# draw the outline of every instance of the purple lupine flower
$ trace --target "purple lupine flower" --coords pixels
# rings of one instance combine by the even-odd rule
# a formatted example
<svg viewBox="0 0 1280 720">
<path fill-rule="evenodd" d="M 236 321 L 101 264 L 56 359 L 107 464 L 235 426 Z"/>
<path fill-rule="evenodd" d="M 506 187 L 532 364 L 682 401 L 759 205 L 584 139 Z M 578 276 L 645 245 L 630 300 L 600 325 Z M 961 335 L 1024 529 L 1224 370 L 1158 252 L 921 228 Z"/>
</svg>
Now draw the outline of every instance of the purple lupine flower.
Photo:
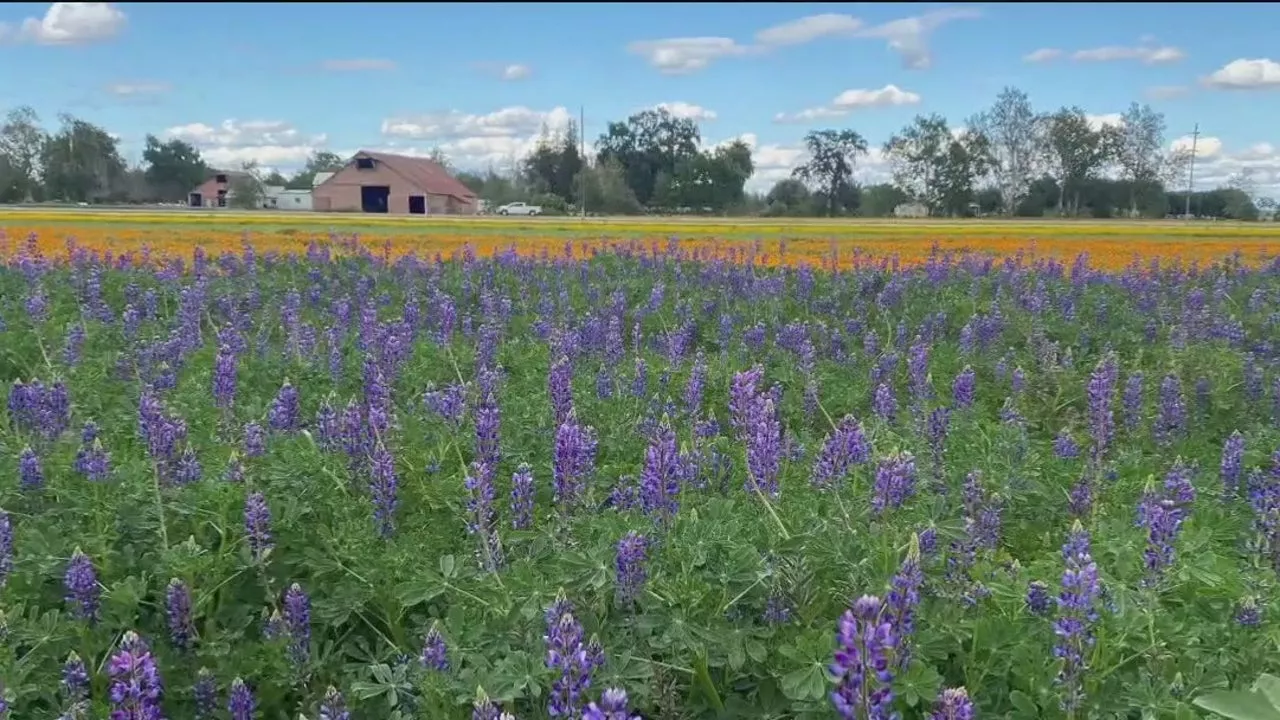
<svg viewBox="0 0 1280 720">
<path fill-rule="evenodd" d="M 328 687 L 318 710 L 317 720 L 350 720 L 351 714 L 346 708 L 346 703 L 342 694 L 335 687 Z"/>
<path fill-rule="evenodd" d="M 512 528 L 518 530 L 526 530 L 532 527 L 535 489 L 534 480 L 531 468 L 527 463 L 521 463 L 513 475 L 510 504 L 510 510 L 512 518 Z"/>
<path fill-rule="evenodd" d="M 1079 456 L 1079 447 L 1072 436 L 1066 430 L 1062 430 L 1055 438 L 1053 444 L 1054 452 L 1057 457 L 1063 459 L 1073 459 Z"/>
<path fill-rule="evenodd" d="M 823 489 L 837 486 L 848 474 L 854 465 L 868 462 L 871 456 L 871 447 L 861 425 L 852 416 L 846 415 L 836 426 L 833 432 L 825 440 L 811 472 L 811 483 L 814 487 Z"/>
<path fill-rule="evenodd" d="M 829 671 L 837 683 L 837 688 L 830 695 L 832 702 L 840 716 L 849 720 L 888 720 L 892 703 L 893 656 L 897 643 L 891 622 L 886 619 L 884 602 L 876 596 L 864 595 L 856 600 L 842 616 L 838 624 L 837 645 Z"/>
<path fill-rule="evenodd" d="M 192 647 L 195 637 L 195 630 L 190 589 L 183 581 L 175 578 L 170 580 L 166 594 L 166 609 L 171 642 L 176 647 L 182 650 L 188 650 Z"/>
<path fill-rule="evenodd" d="M 745 485 L 749 493 L 760 492 L 776 498 L 780 495 L 778 476 L 781 468 L 782 442 L 782 427 L 775 408 L 775 401 L 767 395 L 756 395 L 747 417 L 746 436 L 748 476 Z"/>
<path fill-rule="evenodd" d="M 285 593 L 283 600 L 283 617 L 290 642 L 290 656 L 295 665 L 302 666 L 307 662 L 310 654 L 311 624 L 311 604 L 309 596 L 298 583 L 292 583 Z"/>
<path fill-rule="evenodd" d="M 287 629 L 283 617 L 278 609 L 274 609 L 271 613 L 263 622 L 262 627 L 262 634 L 265 639 L 274 640 L 287 636 Z"/>
<path fill-rule="evenodd" d="M 251 555 L 255 561 L 260 562 L 264 560 L 274 546 L 271 534 L 271 513 L 265 497 L 261 492 L 255 491 L 247 495 L 244 511 L 244 520 L 245 532 Z"/>
<path fill-rule="evenodd" d="M 19 486 L 26 491 L 38 491 L 44 487 L 45 479 L 40 459 L 29 446 L 23 449 L 19 456 Z"/>
<path fill-rule="evenodd" d="M 273 430 L 284 432 L 290 432 L 298 429 L 300 422 L 300 403 L 297 389 L 286 379 L 271 404 L 268 411 L 268 423 Z"/>
<path fill-rule="evenodd" d="M 559 672 L 552 685 L 548 702 L 547 712 L 552 717 L 576 718 L 581 709 L 585 695 L 591 684 L 591 674 L 595 667 L 587 644 L 583 642 L 584 634 L 583 628 L 573 615 L 573 606 L 561 595 L 546 612 L 547 630 L 544 640 L 547 648 L 546 667 Z"/>
<path fill-rule="evenodd" d="M 447 672 L 450 668 L 447 645 L 436 624 L 433 624 L 425 637 L 419 660 L 422 667 L 439 672 Z"/>
<path fill-rule="evenodd" d="M 95 568 L 90 558 L 77 547 L 67 565 L 64 576 L 65 599 L 75 617 L 94 623 L 98 618 L 100 602 L 100 589 Z"/>
<path fill-rule="evenodd" d="M 1254 598 L 1250 597 L 1246 597 L 1239 604 L 1236 610 L 1235 616 L 1235 620 L 1240 626 L 1253 628 L 1260 626 L 1262 619 L 1261 612 Z"/>
<path fill-rule="evenodd" d="M 396 472 L 394 459 L 389 451 L 380 442 L 372 453 L 370 472 L 370 493 L 374 509 L 375 522 L 380 536 L 388 538 L 395 532 L 395 515 L 399 501 L 398 497 L 399 479 Z"/>
<path fill-rule="evenodd" d="M 628 708 L 628 696 L 625 690 L 617 688 L 607 688 L 602 693 L 599 703 L 591 702 L 583 712 L 582 720 L 641 720 L 639 715 L 632 714 Z"/>
<path fill-rule="evenodd" d="M 231 483 L 238 483 L 243 481 L 245 472 L 245 468 L 239 454 L 233 450 L 228 460 L 222 476 L 223 481 Z"/>
<path fill-rule="evenodd" d="M 257 704 L 251 689 L 241 678 L 237 677 L 232 681 L 228 697 L 227 710 L 232 720 L 255 720 Z"/>
<path fill-rule="evenodd" d="M 554 502 L 563 510 L 570 510 L 579 502 L 588 476 L 593 472 L 597 442 L 595 432 L 591 427 L 581 425 L 571 416 L 568 421 L 560 426 L 556 432 L 553 465 Z"/>
<path fill-rule="evenodd" d="M 212 382 L 212 390 L 215 406 L 222 409 L 227 409 L 233 406 L 236 392 L 237 380 L 237 359 L 233 350 L 226 344 L 220 344 L 215 358 Z"/>
<path fill-rule="evenodd" d="M 1122 395 L 1122 403 L 1125 427 L 1131 430 L 1137 427 L 1143 420 L 1142 413 L 1144 386 L 1144 375 L 1138 371 L 1133 371 L 1127 376 L 1125 385 Z"/>
<path fill-rule="evenodd" d="M 1186 430 L 1187 411 L 1185 399 L 1183 395 L 1181 383 L 1177 376 L 1171 373 L 1166 376 L 1160 386 L 1159 406 L 1153 428 L 1153 433 L 1158 444 L 1163 446 L 1169 444 Z"/>
<path fill-rule="evenodd" d="M 1092 457 L 1096 465 L 1109 448 L 1114 435 L 1114 416 L 1112 406 L 1112 401 L 1118 376 L 1118 366 L 1114 354 L 1109 354 L 1100 361 L 1091 375 L 1087 386 L 1088 414 L 1090 425 L 1090 432 L 1093 442 Z"/>
<path fill-rule="evenodd" d="M 647 571 L 649 540 L 643 535 L 631 531 L 620 540 L 617 546 L 615 563 L 616 571 L 616 597 L 618 604 L 624 607 L 630 607 L 636 602 L 647 579 Z"/>
<path fill-rule="evenodd" d="M 1047 616 L 1050 608 L 1051 600 L 1047 584 L 1039 580 L 1029 583 L 1025 598 L 1025 604 L 1029 612 L 1038 616 Z"/>
<path fill-rule="evenodd" d="M 81 447 L 77 452 L 73 466 L 74 470 L 92 482 L 101 482 L 109 479 L 111 472 L 111 456 L 103 447 L 99 438 L 86 436 Z"/>
<path fill-rule="evenodd" d="M 892 388 L 886 383 L 882 382 L 876 388 L 872 403 L 872 410 L 875 415 L 888 423 L 893 423 L 897 414 L 897 401 Z"/>
<path fill-rule="evenodd" d="M 73 367 L 79 363 L 81 357 L 85 336 L 85 329 L 83 325 L 77 323 L 69 328 L 66 337 L 63 352 L 63 357 L 64 363 L 68 366 Z"/>
<path fill-rule="evenodd" d="M 146 642 L 133 631 L 125 632 L 116 652 L 109 659 L 107 667 L 111 680 L 108 693 L 112 720 L 162 720 L 161 699 L 164 691 L 156 662 Z"/>
<path fill-rule="evenodd" d="M 932 389 L 929 385 L 928 365 L 930 348 L 927 342 L 919 336 L 916 336 L 908 351 L 908 372 L 909 388 L 914 399 L 920 403 L 932 395 Z"/>
<path fill-rule="evenodd" d="M 913 534 L 905 557 L 898 571 L 891 580 L 889 590 L 885 598 L 884 619 L 892 624 L 893 632 L 897 640 L 897 659 L 900 667 L 905 669 L 910 659 L 910 642 L 915 630 L 915 614 L 921 599 L 920 594 L 925 578 L 920 565 L 920 542 L 918 536 Z"/>
<path fill-rule="evenodd" d="M 1238 431 L 1234 431 L 1223 444 L 1220 466 L 1220 476 L 1222 481 L 1224 495 L 1228 497 L 1238 496 L 1243 490 L 1241 484 L 1242 476 L 1242 465 L 1245 447 L 1244 436 Z"/>
<path fill-rule="evenodd" d="M 640 477 L 640 504 L 642 511 L 661 522 L 673 520 L 679 508 L 680 475 L 681 471 L 679 454 L 675 434 L 665 417 L 657 429 L 649 446 L 646 450 L 644 464 Z"/>
<path fill-rule="evenodd" d="M 0 508 L 0 590 L 6 586 L 7 580 L 13 569 L 14 561 L 13 527 L 10 515 Z"/>
<path fill-rule="evenodd" d="M 333 450 L 338 446 L 341 435 L 341 430 L 338 415 L 327 398 L 321 404 L 317 411 L 315 422 L 316 433 L 315 434 L 318 445 L 325 450 Z"/>
<path fill-rule="evenodd" d="M 217 687 L 215 679 L 211 672 L 206 667 L 201 667 L 197 674 L 197 679 L 193 687 L 193 693 L 196 715 L 196 720 L 213 720 L 217 711 Z"/>
<path fill-rule="evenodd" d="M 972 720 L 975 716 L 975 708 L 964 687 L 957 688 L 946 688 L 940 693 L 928 720 Z"/>
<path fill-rule="evenodd" d="M 952 386 L 953 399 L 957 407 L 961 409 L 967 409 L 973 405 L 976 393 L 976 374 L 970 366 L 966 366 L 956 377 Z"/>
<path fill-rule="evenodd" d="M 515 720 L 514 716 L 508 713 L 502 711 L 500 706 L 493 702 L 484 692 L 482 688 L 478 690 L 476 699 L 473 701 L 472 720 Z"/>
<path fill-rule="evenodd" d="M 1097 607 L 1101 591 L 1097 567 L 1090 553 L 1090 537 L 1077 519 L 1074 524 L 1062 549 L 1065 567 L 1062 578 L 1062 589 L 1057 599 L 1058 615 L 1054 624 L 1057 641 L 1053 654 L 1063 662 L 1056 681 L 1063 687 L 1062 709 L 1072 713 L 1084 701 L 1083 676 L 1088 669 L 1086 653 L 1094 642 L 1094 625 L 1098 618 Z"/>
<path fill-rule="evenodd" d="M 1190 481 L 1192 470 L 1178 461 L 1166 476 L 1165 484 L 1159 491 L 1150 486 L 1145 490 L 1137 512 L 1137 525 L 1147 530 L 1147 545 L 1144 551 L 1144 562 L 1148 575 L 1145 581 L 1151 583 L 1157 582 L 1164 570 L 1171 566 L 1175 555 L 1174 544 L 1196 493 Z"/>
<path fill-rule="evenodd" d="M 477 536 L 478 542 L 476 553 L 481 568 L 487 572 L 496 572 L 503 564 L 504 560 L 500 537 L 498 533 L 497 518 L 493 505 L 496 494 L 493 479 L 494 471 L 482 462 L 473 462 L 463 483 L 469 494 L 468 505 L 469 519 L 467 525 L 468 533 Z"/>
<path fill-rule="evenodd" d="M 429 410 L 454 427 L 460 426 L 465 414 L 466 406 L 466 386 L 461 384 L 454 384 L 438 389 L 430 385 L 424 395 L 424 403 Z"/>
<path fill-rule="evenodd" d="M 573 377 L 573 367 L 567 357 L 561 356 L 551 364 L 548 379 L 548 387 L 553 413 L 553 422 L 557 427 L 566 422 L 573 409 L 572 383 Z"/>
<path fill-rule="evenodd" d="M 500 412 L 498 404 L 493 394 L 489 393 L 483 393 L 475 411 L 475 433 L 476 437 L 475 452 L 475 458 L 488 466 L 496 469 L 500 458 Z"/>
<path fill-rule="evenodd" d="M 81 658 L 74 651 L 69 654 L 62 667 L 61 683 L 65 697 L 70 705 L 76 706 L 89 699 L 91 680 L 87 667 Z"/>
<path fill-rule="evenodd" d="M 696 354 L 684 392 L 683 397 L 685 408 L 689 415 L 695 417 L 700 414 L 702 406 L 708 369 L 705 357 L 700 349 Z"/>
<path fill-rule="evenodd" d="M 758 385 L 763 376 L 763 368 L 756 366 L 746 371 L 735 373 L 731 381 L 729 393 L 729 413 L 730 427 L 735 430 L 739 438 L 744 440 L 749 436 L 750 428 L 756 408 L 759 391 Z"/>
<path fill-rule="evenodd" d="M 198 482 L 202 477 L 202 467 L 192 447 L 188 443 L 174 468 L 172 474 L 172 481 L 179 485 L 188 485 Z"/>
<path fill-rule="evenodd" d="M 905 451 L 880 459 L 877 465 L 873 486 L 872 508 L 877 515 L 888 509 L 901 507 L 915 492 L 916 469 L 913 456 Z"/>
<path fill-rule="evenodd" d="M 244 427 L 244 436 L 243 445 L 244 455 L 248 457 L 262 457 L 265 453 L 265 431 L 259 423 L 255 422 L 248 422 Z"/>
</svg>

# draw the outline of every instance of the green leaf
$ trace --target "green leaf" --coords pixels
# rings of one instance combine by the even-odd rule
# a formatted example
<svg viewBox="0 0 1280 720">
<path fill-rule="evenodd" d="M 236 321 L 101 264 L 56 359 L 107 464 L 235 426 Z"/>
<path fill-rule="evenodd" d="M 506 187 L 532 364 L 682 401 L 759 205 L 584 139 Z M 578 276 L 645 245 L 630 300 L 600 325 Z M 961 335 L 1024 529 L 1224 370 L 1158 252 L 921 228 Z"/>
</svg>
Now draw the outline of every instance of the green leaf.
<svg viewBox="0 0 1280 720">
<path fill-rule="evenodd" d="M 1280 712 L 1260 693 L 1240 691 L 1219 691 L 1194 699 L 1193 705 L 1233 720 L 1280 720 Z"/>
<path fill-rule="evenodd" d="M 721 712 L 724 708 L 724 704 L 709 673 L 705 652 L 699 652 L 694 659 L 693 666 L 695 682 L 714 709 Z"/>
<path fill-rule="evenodd" d="M 1261 693 L 1272 706 L 1274 708 L 1280 708 L 1280 679 L 1273 675 L 1264 673 L 1258 677 L 1253 686 L 1253 691 L 1257 693 Z"/>
<path fill-rule="evenodd" d="M 1039 717 L 1039 709 L 1035 701 L 1027 694 L 1019 690 L 1011 690 L 1009 697 L 1010 701 L 1016 711 L 1019 713 L 1019 717 L 1034 718 Z"/>
<path fill-rule="evenodd" d="M 454 578 L 456 560 L 452 554 L 447 554 L 439 557 L 439 566 L 441 575 L 448 580 Z"/>
<path fill-rule="evenodd" d="M 783 693 L 788 699 L 800 701 L 811 700 L 820 700 L 826 692 L 826 680 L 822 666 L 809 665 L 788 673 L 782 677 L 780 682 Z"/>
<path fill-rule="evenodd" d="M 397 595 L 403 606 L 409 607 L 430 601 L 444 593 L 445 589 L 444 585 L 433 578 L 420 578 L 403 584 L 397 588 Z"/>
</svg>

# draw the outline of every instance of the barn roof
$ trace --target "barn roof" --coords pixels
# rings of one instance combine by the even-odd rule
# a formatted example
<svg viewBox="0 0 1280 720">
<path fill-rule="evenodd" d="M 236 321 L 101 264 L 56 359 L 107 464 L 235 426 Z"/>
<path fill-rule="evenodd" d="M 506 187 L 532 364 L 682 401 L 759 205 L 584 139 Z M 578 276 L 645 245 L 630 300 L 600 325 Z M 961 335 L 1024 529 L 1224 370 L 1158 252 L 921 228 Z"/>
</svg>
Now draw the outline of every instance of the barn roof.
<svg viewBox="0 0 1280 720">
<path fill-rule="evenodd" d="M 389 168 L 426 193 L 451 196 L 463 200 L 475 200 L 477 195 L 454 177 L 442 166 L 428 158 L 414 157 L 377 152 L 361 151 L 358 155 L 364 155 L 384 164 Z"/>
</svg>

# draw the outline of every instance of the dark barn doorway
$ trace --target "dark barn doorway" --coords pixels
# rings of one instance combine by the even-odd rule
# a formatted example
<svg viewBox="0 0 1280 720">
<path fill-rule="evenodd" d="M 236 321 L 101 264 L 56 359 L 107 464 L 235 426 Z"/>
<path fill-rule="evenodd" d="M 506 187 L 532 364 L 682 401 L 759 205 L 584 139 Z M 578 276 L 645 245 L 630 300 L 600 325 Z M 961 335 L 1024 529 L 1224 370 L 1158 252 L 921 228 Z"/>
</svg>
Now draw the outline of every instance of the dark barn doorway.
<svg viewBox="0 0 1280 720">
<path fill-rule="evenodd" d="M 189 207 L 203 207 L 203 198 L 201 193 L 193 193 L 195 192 L 189 194 Z"/>
<path fill-rule="evenodd" d="M 408 199 L 408 210 L 410 214 L 426 214 L 426 200 L 425 196 L 419 195 L 411 195 Z"/>
<path fill-rule="evenodd" d="M 390 186 L 361 186 L 361 208 L 364 213 L 389 213 L 389 200 Z"/>
</svg>

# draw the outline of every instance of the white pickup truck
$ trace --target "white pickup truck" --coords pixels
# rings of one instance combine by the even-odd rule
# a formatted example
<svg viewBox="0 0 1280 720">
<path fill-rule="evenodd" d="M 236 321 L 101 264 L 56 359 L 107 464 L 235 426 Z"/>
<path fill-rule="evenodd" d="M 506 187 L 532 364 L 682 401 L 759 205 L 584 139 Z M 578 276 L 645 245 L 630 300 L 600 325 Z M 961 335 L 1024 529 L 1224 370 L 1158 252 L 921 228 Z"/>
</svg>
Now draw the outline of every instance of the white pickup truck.
<svg viewBox="0 0 1280 720">
<path fill-rule="evenodd" d="M 496 212 L 500 215 L 515 215 L 536 216 L 542 214 L 542 206 L 529 205 L 523 202 L 513 202 L 499 207 Z"/>
</svg>

